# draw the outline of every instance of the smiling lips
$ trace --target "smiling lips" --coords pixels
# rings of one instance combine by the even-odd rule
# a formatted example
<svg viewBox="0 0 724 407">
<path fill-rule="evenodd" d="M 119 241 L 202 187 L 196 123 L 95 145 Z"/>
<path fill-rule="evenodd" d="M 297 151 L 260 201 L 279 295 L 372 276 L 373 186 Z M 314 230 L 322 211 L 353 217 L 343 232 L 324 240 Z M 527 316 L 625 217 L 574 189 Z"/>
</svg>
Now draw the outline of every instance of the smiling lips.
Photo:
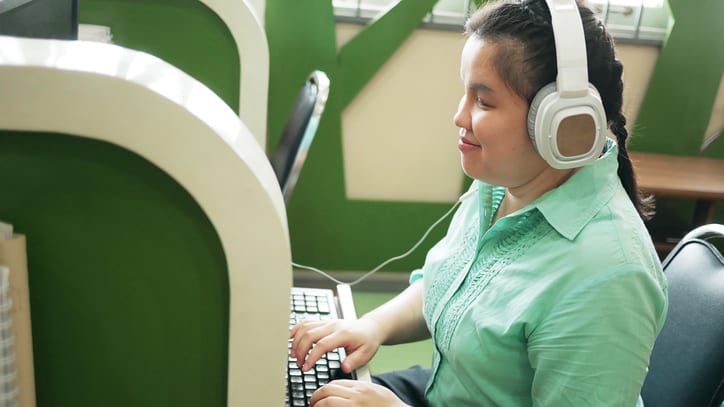
<svg viewBox="0 0 724 407">
<path fill-rule="evenodd" d="M 480 145 L 474 143 L 462 137 L 459 138 L 458 149 L 462 152 L 479 150 L 481 148 Z"/>
</svg>

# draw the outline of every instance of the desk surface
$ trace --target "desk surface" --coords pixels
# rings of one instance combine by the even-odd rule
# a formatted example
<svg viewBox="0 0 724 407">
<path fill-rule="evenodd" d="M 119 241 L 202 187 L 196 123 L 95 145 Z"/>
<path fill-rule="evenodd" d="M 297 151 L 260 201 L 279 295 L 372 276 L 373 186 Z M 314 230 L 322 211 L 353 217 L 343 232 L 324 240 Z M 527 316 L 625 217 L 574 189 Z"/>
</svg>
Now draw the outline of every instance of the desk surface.
<svg viewBox="0 0 724 407">
<path fill-rule="evenodd" d="M 665 196 L 713 201 L 724 200 L 724 160 L 699 157 L 683 157 L 649 153 L 631 152 L 630 155 L 636 171 L 639 188 L 658 196 Z"/>
</svg>

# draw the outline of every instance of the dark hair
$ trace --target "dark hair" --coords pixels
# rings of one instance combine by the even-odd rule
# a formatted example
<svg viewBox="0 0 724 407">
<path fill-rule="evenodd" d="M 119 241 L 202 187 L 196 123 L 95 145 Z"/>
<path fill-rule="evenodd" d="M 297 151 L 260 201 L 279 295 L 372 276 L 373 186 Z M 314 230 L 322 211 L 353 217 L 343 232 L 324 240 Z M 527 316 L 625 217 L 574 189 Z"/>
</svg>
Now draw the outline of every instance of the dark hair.
<svg viewBox="0 0 724 407">
<path fill-rule="evenodd" d="M 556 52 L 550 13 L 544 0 L 501 0 L 487 2 L 469 18 L 465 25 L 465 33 L 498 44 L 497 52 L 493 60 L 497 73 L 508 87 L 530 103 L 537 92 L 548 83 L 555 82 L 557 74 Z M 649 219 L 653 214 L 653 197 L 643 196 L 638 189 L 633 167 L 627 151 L 628 132 L 625 127 L 626 119 L 622 111 L 623 96 L 622 63 L 616 58 L 613 40 L 601 21 L 596 17 L 591 9 L 579 3 L 578 5 L 583 25 L 587 52 L 589 81 L 600 93 L 607 119 L 607 126 L 617 138 L 619 148 L 618 159 L 618 175 L 625 190 L 642 218 Z"/>
</svg>

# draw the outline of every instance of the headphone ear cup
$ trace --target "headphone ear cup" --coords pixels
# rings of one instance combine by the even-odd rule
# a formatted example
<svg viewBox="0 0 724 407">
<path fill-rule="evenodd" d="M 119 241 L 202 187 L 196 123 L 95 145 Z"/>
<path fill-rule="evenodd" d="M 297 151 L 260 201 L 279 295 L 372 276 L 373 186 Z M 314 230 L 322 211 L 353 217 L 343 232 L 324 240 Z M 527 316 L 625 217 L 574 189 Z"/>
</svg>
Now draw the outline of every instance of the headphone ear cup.
<svg viewBox="0 0 724 407">
<path fill-rule="evenodd" d="M 535 148 L 540 152 L 540 148 L 546 146 L 539 146 L 536 140 L 535 128 L 536 126 L 536 121 L 541 119 L 537 118 L 538 113 L 541 109 L 541 105 L 546 97 L 557 92 L 557 86 L 555 82 L 553 82 L 546 85 L 539 90 L 534 97 L 529 107 L 528 117 L 528 121 L 527 121 L 529 136 Z M 541 137 L 542 142 L 547 139 L 545 137 Z"/>
<path fill-rule="evenodd" d="M 555 81 L 546 85 L 535 95 L 529 107 L 527 124 L 530 139 L 535 149 L 548 164 L 555 168 L 561 169 L 579 167 L 595 161 L 604 147 L 606 138 L 606 116 L 599 94 L 593 85 L 589 84 L 588 94 L 576 97 L 560 98 Z"/>
</svg>

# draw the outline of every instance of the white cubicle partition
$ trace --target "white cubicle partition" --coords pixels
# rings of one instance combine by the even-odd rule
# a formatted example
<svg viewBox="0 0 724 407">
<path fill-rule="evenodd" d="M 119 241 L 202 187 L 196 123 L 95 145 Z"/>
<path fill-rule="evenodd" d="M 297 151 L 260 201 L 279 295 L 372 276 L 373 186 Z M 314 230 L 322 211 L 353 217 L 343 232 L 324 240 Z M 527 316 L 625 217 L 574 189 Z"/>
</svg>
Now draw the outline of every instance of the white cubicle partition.
<svg viewBox="0 0 724 407">
<path fill-rule="evenodd" d="M 228 406 L 282 406 L 284 395 L 284 372 L 288 331 L 288 305 L 291 282 L 291 258 L 285 210 L 281 192 L 265 153 L 249 130 L 220 98 L 202 84 L 170 65 L 150 55 L 107 44 L 50 40 L 32 40 L 0 36 L 0 129 L 65 133 L 106 141 L 137 153 L 166 172 L 188 191 L 207 215 L 218 234 L 226 257 L 230 290 L 228 372 Z M 250 370 L 248 356 L 265 357 L 267 364 L 256 363 Z"/>
<path fill-rule="evenodd" d="M 199 0 L 217 14 L 226 25 L 235 41 L 240 59 L 240 84 L 239 115 L 263 148 L 266 149 L 269 72 L 269 53 L 268 44 L 264 28 L 264 0 Z"/>
</svg>

